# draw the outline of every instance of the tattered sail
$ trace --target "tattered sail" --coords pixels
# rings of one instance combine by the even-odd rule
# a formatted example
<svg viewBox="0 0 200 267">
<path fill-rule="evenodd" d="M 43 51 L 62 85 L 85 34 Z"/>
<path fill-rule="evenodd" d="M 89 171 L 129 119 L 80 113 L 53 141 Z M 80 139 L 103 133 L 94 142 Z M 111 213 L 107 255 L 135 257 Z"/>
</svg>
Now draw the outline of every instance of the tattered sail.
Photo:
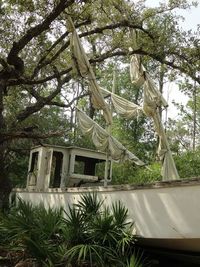
<svg viewBox="0 0 200 267">
<path fill-rule="evenodd" d="M 140 61 L 137 55 L 132 57 L 131 62 L 132 66 L 131 71 L 131 76 L 132 82 L 138 85 L 144 85 L 144 89 L 143 110 L 147 117 L 151 117 L 153 120 L 155 129 L 159 137 L 159 143 L 158 154 L 160 158 L 163 162 L 162 171 L 163 180 L 169 180 L 173 179 L 174 180 L 179 179 L 179 177 L 172 155 L 163 126 L 161 120 L 158 110 L 158 107 L 162 106 L 167 107 L 168 105 L 164 98 L 163 98 L 161 94 L 156 87 L 156 86 L 148 74 L 145 70 Z"/>
<path fill-rule="evenodd" d="M 153 119 L 156 132 L 159 136 L 159 145 L 158 154 L 163 162 L 162 175 L 164 180 L 175 179 L 179 178 L 164 130 L 161 121 L 158 110 L 158 107 L 162 106 L 166 107 L 167 103 L 160 93 L 157 89 L 153 81 L 150 77 L 141 63 L 141 57 L 135 54 L 131 59 L 130 65 L 131 81 L 138 86 L 144 85 L 144 96 L 143 107 L 142 109 L 145 114 Z M 72 50 L 73 60 L 74 66 L 77 72 L 89 82 L 89 89 L 91 92 L 91 97 L 94 108 L 103 110 L 104 117 L 108 125 L 111 125 L 112 119 L 111 113 L 108 106 L 104 100 L 103 95 L 108 94 L 109 91 L 100 88 L 97 82 L 93 71 L 81 43 L 71 18 L 68 19 L 69 25 L 69 29 L 72 33 L 70 42 Z M 101 150 L 109 151 L 112 157 L 117 160 L 131 159 L 139 165 L 145 165 L 137 157 L 127 150 L 114 138 L 107 133 L 104 129 L 99 126 L 83 113 L 78 110 L 79 123 L 83 132 L 91 135 L 96 147 Z M 129 118 L 136 116 L 141 112 L 141 108 L 134 104 L 114 94 L 110 93 L 112 103 L 116 111 L 124 117 Z"/>
<path fill-rule="evenodd" d="M 133 117 L 137 117 L 139 115 L 143 113 L 143 111 L 141 107 L 111 92 L 105 89 L 101 88 L 102 95 L 105 97 L 110 97 L 112 104 L 116 112 L 123 117 L 129 119 Z"/>
<path fill-rule="evenodd" d="M 91 136 L 92 139 L 94 144 L 98 150 L 104 151 L 108 153 L 108 155 L 110 155 L 113 160 L 121 162 L 128 160 L 132 161 L 136 164 L 141 166 L 146 165 L 132 153 L 129 151 L 119 142 L 113 137 L 105 130 L 90 118 L 83 112 L 77 108 L 77 120 L 80 128 L 83 134 Z"/>
<path fill-rule="evenodd" d="M 141 63 L 140 60 L 141 62 L 140 56 L 136 55 L 135 55 L 131 57 L 130 64 L 130 75 L 132 83 L 138 86 L 138 87 L 142 86 L 145 81 L 145 79 L 144 75 L 145 71 L 146 71 L 144 67 Z"/>
<path fill-rule="evenodd" d="M 112 117 L 108 106 L 104 100 L 104 99 L 100 91 L 100 88 L 96 80 L 96 78 L 93 71 L 85 52 L 83 48 L 71 18 L 69 16 L 68 21 L 68 26 L 71 33 L 72 31 L 70 42 L 72 53 L 72 57 L 75 69 L 80 75 L 82 77 L 86 78 L 89 84 L 89 89 L 91 92 L 91 100 L 93 105 L 95 109 L 102 109 L 104 114 L 104 117 L 107 123 L 107 124 L 111 124 L 112 120 Z"/>
</svg>

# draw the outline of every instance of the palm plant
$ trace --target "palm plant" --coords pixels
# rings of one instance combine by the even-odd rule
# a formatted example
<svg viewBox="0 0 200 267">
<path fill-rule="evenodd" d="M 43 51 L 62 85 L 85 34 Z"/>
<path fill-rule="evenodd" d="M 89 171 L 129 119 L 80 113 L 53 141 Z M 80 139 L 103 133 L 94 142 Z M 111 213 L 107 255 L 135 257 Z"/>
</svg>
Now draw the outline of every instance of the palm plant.
<svg viewBox="0 0 200 267">
<path fill-rule="evenodd" d="M 8 238 L 7 236 L 8 232 L 7 234 L 4 228 L 4 226 L 5 214 L 1 213 L 0 214 L 0 244 L 1 244 L 0 246 L 6 246 Z"/>
<path fill-rule="evenodd" d="M 105 246 L 113 247 L 113 245 L 117 243 L 119 233 L 116 228 L 115 224 L 113 220 L 113 215 L 109 212 L 108 208 L 104 208 L 104 209 L 101 215 L 97 216 L 90 222 L 91 232 L 91 237 L 94 241 L 99 243 Z"/>
<path fill-rule="evenodd" d="M 45 209 L 43 205 L 37 206 L 39 207 L 34 207 L 30 204 L 19 199 L 16 207 L 12 209 L 8 215 L 4 220 L 1 228 L 7 237 L 7 241 L 11 250 L 24 250 L 32 257 L 37 258 L 38 262 L 43 262 L 48 258 L 53 261 L 57 259 L 56 256 L 57 248 L 61 240 L 59 236 L 60 226 L 62 215 L 62 209 L 58 210 L 49 209 Z"/>
<path fill-rule="evenodd" d="M 77 205 L 76 203 L 75 206 L 82 214 L 82 215 L 84 218 L 86 220 L 92 216 L 95 216 L 100 214 L 103 203 L 103 200 L 99 200 L 97 194 L 98 193 L 92 192 L 94 193 L 87 194 L 83 194 L 81 197 L 80 202 L 79 200 Z"/>
<path fill-rule="evenodd" d="M 98 199 L 97 194 L 93 193 L 82 196 L 78 204 L 68 207 L 68 212 L 64 213 L 62 209 L 55 210 L 53 209 L 46 209 L 42 204 L 37 207 L 18 199 L 18 205 L 10 210 L 9 214 L 0 217 L 0 239 L 4 239 L 4 243 L 8 244 L 11 250 L 16 249 L 25 252 L 28 257 L 35 258 L 44 267 L 58 266 L 103 267 L 124 267 L 128 265 L 130 267 L 141 267 L 141 260 L 134 252 L 134 239 L 132 235 L 133 222 L 128 221 L 128 211 L 120 201 L 113 203 L 110 208 L 103 205 L 103 201 Z M 127 259 L 131 260 L 127 264 Z"/>
<path fill-rule="evenodd" d="M 115 225 L 120 229 L 125 229 L 128 225 L 128 227 L 132 227 L 133 224 L 129 222 L 128 221 L 128 210 L 120 201 L 116 201 L 118 202 L 112 203 L 112 212 L 114 219 Z"/>
<path fill-rule="evenodd" d="M 126 267 L 141 267 L 143 266 L 142 261 L 142 254 L 138 254 L 137 252 L 137 254 L 133 254 L 130 259 L 130 262 L 128 263 Z"/>
<path fill-rule="evenodd" d="M 83 215 L 81 211 L 75 208 L 75 206 L 70 207 L 69 205 L 68 209 L 68 213 L 65 213 L 66 218 L 63 218 L 62 220 L 61 231 L 62 237 L 68 245 L 69 246 L 77 245 L 82 243 L 87 241 L 87 237 L 86 233 L 87 229 L 87 225 L 85 223 Z"/>
<path fill-rule="evenodd" d="M 79 241 L 64 254 L 72 262 L 80 265 L 84 262 L 91 266 L 96 262 L 97 266 L 124 266 L 123 260 L 126 263 L 126 258 L 130 256 L 132 252 L 132 250 L 128 248 L 135 243 L 131 233 L 132 223 L 127 221 L 128 215 L 128 211 L 121 202 L 114 203 L 111 207 L 111 209 L 102 205 L 104 201 L 99 200 L 96 193 L 88 194 L 82 196 L 80 201 L 74 207 L 69 209 L 68 219 L 66 222 L 66 230 L 69 226 L 73 228 L 73 236 L 79 236 Z"/>
<path fill-rule="evenodd" d="M 110 250 L 107 247 L 101 246 L 97 244 L 81 244 L 74 246 L 66 252 L 65 256 L 67 257 L 70 262 L 75 263 L 81 266 L 84 264 L 88 266 L 94 266 L 105 267 L 105 263 L 103 255 L 108 255 L 110 254 Z"/>
<path fill-rule="evenodd" d="M 57 210 L 49 208 L 45 209 L 43 205 L 34 208 L 34 216 L 33 227 L 30 231 L 28 235 L 25 236 L 24 240 L 24 244 L 28 251 L 33 257 L 37 258 L 37 260 L 44 263 L 47 259 L 53 263 L 57 263 L 58 259 L 57 255 L 59 246 L 61 244 L 62 240 L 60 235 L 60 231 L 63 211 L 62 208 Z"/>
<path fill-rule="evenodd" d="M 135 239 L 132 234 L 134 223 L 128 220 L 128 210 L 120 201 L 116 201 L 118 202 L 112 203 L 112 207 L 111 211 L 113 215 L 113 219 L 115 224 L 115 226 L 119 234 L 119 238 L 117 241 L 117 250 L 119 254 L 123 257 L 132 253 L 132 247 L 134 247 L 133 244 L 134 246 Z"/>
<path fill-rule="evenodd" d="M 23 201 L 19 200 L 18 205 L 17 207 L 13 207 L 10 211 L 10 213 L 5 216 L 2 222 L 1 227 L 1 231 L 7 238 L 7 243 L 16 247 L 17 246 L 21 247 L 22 245 L 22 240 L 25 234 L 26 235 L 32 227 L 33 219 L 33 206 L 28 203 L 24 203 Z"/>
</svg>

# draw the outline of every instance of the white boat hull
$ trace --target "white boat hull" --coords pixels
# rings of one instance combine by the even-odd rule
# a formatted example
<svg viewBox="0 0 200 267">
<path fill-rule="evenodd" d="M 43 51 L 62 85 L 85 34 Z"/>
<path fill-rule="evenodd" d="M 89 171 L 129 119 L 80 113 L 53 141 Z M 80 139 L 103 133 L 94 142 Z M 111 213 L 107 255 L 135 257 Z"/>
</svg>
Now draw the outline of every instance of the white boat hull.
<svg viewBox="0 0 200 267">
<path fill-rule="evenodd" d="M 81 194 L 89 192 L 96 191 L 100 198 L 104 199 L 105 204 L 109 205 L 115 201 L 121 200 L 129 211 L 129 216 L 135 223 L 136 234 L 140 237 L 139 242 L 147 245 L 186 251 L 196 251 L 200 252 L 200 180 L 198 179 L 168 182 L 163 182 L 142 186 L 125 185 L 102 187 L 87 187 L 60 189 L 49 189 L 44 192 L 34 191 L 23 189 L 16 189 L 15 191 L 17 196 L 34 204 L 44 203 L 45 207 L 59 207 L 63 206 L 67 209 L 68 204 L 77 203 L 80 199 Z"/>
</svg>

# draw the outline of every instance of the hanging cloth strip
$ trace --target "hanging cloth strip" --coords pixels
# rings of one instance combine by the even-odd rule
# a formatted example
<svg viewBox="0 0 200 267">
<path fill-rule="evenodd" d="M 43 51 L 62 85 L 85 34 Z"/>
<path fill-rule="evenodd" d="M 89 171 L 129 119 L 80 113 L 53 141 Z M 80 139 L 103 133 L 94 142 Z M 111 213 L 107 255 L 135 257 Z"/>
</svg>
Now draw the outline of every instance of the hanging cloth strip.
<svg viewBox="0 0 200 267">
<path fill-rule="evenodd" d="M 101 88 L 101 92 L 104 97 L 110 97 L 112 104 L 116 112 L 117 113 L 123 117 L 129 119 L 133 117 L 137 117 L 143 113 L 143 111 L 141 107 L 111 92 L 105 89 Z"/>
<path fill-rule="evenodd" d="M 93 71 L 85 52 L 79 38 L 71 18 L 69 16 L 68 18 L 68 26 L 69 30 L 71 33 L 70 43 L 72 54 L 73 69 L 82 77 L 86 78 L 89 84 L 89 89 L 91 93 L 91 100 L 94 108 L 97 109 L 102 109 L 107 124 L 110 125 L 112 122 L 112 117 L 108 106 L 104 100 L 103 96 L 101 94 L 99 85 L 97 83 L 96 78 Z"/>
<path fill-rule="evenodd" d="M 163 180 L 174 180 L 179 179 L 179 177 L 172 155 L 167 139 L 161 120 L 158 110 L 158 108 L 162 106 L 167 107 L 168 105 L 166 101 L 158 90 L 155 84 L 148 74 L 145 69 L 141 63 L 138 55 L 134 55 L 131 59 L 131 65 L 130 69 L 132 82 L 138 86 L 144 85 L 143 109 L 145 115 L 152 118 L 154 123 L 154 127 L 159 137 L 159 146 L 157 152 L 160 159 L 163 163 L 162 168 L 162 176 Z"/>
<path fill-rule="evenodd" d="M 135 85 L 139 87 L 142 86 L 145 81 L 145 77 L 144 75 L 146 70 L 145 69 L 141 63 L 141 61 L 140 56 L 136 55 L 135 55 L 131 57 L 130 64 L 130 72 L 131 82 Z"/>
<path fill-rule="evenodd" d="M 132 153 L 126 149 L 123 145 L 110 135 L 100 126 L 90 118 L 83 112 L 77 108 L 76 114 L 77 116 L 77 120 L 80 128 L 83 134 L 90 136 L 91 136 L 92 139 L 94 144 L 98 150 L 107 152 L 111 157 L 114 160 L 118 162 L 123 162 L 127 160 L 134 162 L 135 164 L 140 166 L 144 166 L 145 164 Z"/>
</svg>

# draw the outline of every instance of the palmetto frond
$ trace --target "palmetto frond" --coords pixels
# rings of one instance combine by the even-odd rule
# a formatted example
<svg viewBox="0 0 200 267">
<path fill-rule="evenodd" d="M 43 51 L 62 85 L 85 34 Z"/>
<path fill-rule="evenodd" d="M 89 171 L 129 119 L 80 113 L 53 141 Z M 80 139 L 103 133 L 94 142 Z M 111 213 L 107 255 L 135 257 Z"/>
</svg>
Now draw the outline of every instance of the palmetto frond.
<svg viewBox="0 0 200 267">
<path fill-rule="evenodd" d="M 117 202 L 112 203 L 112 208 L 111 213 L 112 211 L 114 221 L 116 226 L 121 229 L 125 229 L 125 228 L 133 226 L 132 225 L 132 223 L 128 222 L 128 209 L 123 205 L 121 201 L 117 201 Z"/>
<path fill-rule="evenodd" d="M 82 212 L 79 210 L 74 206 L 70 207 L 69 205 L 68 209 L 68 213 L 66 213 L 66 218 L 63 218 L 62 223 L 63 221 L 61 229 L 62 235 L 65 241 L 70 245 L 76 245 L 87 241 L 87 231 L 86 226 Z"/>
<path fill-rule="evenodd" d="M 142 255 L 143 257 L 142 253 L 138 254 L 140 253 L 135 253 L 131 256 L 130 261 L 127 266 L 128 267 L 143 267 L 142 261 L 143 263 Z"/>
<path fill-rule="evenodd" d="M 83 194 L 81 197 L 80 201 L 75 205 L 85 216 L 90 217 L 88 216 L 93 216 L 99 214 L 103 203 L 103 201 L 98 199 L 97 193 L 95 192 L 94 192 L 90 194 Z"/>
<path fill-rule="evenodd" d="M 77 245 L 68 250 L 65 256 L 69 259 L 70 262 L 75 262 L 82 263 L 84 262 L 88 264 L 87 266 L 95 266 L 104 267 L 104 258 L 105 254 L 109 253 L 109 252 L 108 248 L 99 245 L 91 244 L 81 244 Z"/>
</svg>

